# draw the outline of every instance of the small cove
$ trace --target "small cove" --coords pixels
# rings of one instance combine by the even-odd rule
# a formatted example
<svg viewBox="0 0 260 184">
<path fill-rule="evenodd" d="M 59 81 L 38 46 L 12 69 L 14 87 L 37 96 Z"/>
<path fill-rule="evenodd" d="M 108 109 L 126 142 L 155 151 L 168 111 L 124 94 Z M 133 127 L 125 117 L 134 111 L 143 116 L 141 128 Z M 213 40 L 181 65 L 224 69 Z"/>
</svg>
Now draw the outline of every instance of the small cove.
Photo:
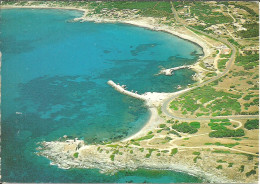
<svg viewBox="0 0 260 184">
<path fill-rule="evenodd" d="M 55 166 L 50 166 L 48 160 L 35 155 L 36 142 L 56 140 L 64 135 L 81 138 L 90 143 L 103 141 L 120 140 L 140 130 L 149 117 L 149 112 L 141 101 L 120 94 L 105 83 L 110 79 L 121 84 L 126 84 L 128 88 L 143 93 L 148 91 L 155 92 L 175 92 L 177 85 L 186 86 L 192 82 L 191 75 L 195 73 L 190 70 L 177 70 L 173 76 L 156 75 L 162 67 L 171 67 L 194 63 L 202 53 L 202 49 L 195 44 L 163 32 L 157 32 L 138 27 L 121 24 L 97 24 L 89 22 L 81 23 L 71 23 L 67 21 L 81 15 L 78 11 L 40 9 L 42 10 L 22 9 L 11 9 L 9 10 L 1 10 L 1 50 L 3 54 L 2 65 L 2 160 L 2 168 L 3 181 L 14 182 L 124 182 L 128 181 L 139 182 L 147 181 L 154 182 L 199 182 L 197 178 L 183 173 L 164 171 L 160 171 L 155 178 L 151 177 L 156 171 L 143 170 L 127 173 L 123 171 L 115 176 L 104 175 L 95 170 L 81 170 L 77 169 L 67 170 L 60 169 Z"/>
</svg>

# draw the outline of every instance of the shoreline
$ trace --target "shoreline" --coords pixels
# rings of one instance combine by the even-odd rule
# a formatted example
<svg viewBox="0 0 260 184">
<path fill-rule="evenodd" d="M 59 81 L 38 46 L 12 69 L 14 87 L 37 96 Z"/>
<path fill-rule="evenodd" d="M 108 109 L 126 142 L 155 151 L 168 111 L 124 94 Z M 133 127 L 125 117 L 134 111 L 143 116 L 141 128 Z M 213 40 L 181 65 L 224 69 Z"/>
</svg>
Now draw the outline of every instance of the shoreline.
<svg viewBox="0 0 260 184">
<path fill-rule="evenodd" d="M 9 6 L 7 7 L 5 6 L 0 9 L 22 8 L 37 9 L 57 9 L 74 10 L 83 12 L 82 16 L 73 20 L 78 21 L 91 21 L 96 22 L 97 20 L 102 21 L 100 23 L 119 23 L 128 24 L 141 27 L 155 31 L 162 31 L 178 37 L 182 39 L 186 40 L 201 47 L 203 51 L 203 56 L 201 59 L 206 57 L 211 54 L 211 50 L 207 44 L 201 40 L 195 38 L 190 35 L 186 35 L 178 32 L 169 28 L 168 26 L 162 25 L 159 29 L 155 29 L 155 27 L 160 25 L 155 24 L 150 26 L 148 22 L 150 18 L 143 18 L 139 20 L 120 20 L 104 19 L 100 18 L 96 20 L 92 18 L 86 17 L 87 10 L 79 8 L 71 7 L 65 7 L 31 6 Z M 121 142 L 125 142 L 131 139 L 145 135 L 149 131 L 153 129 L 157 126 L 162 122 L 163 122 L 162 118 L 158 114 L 156 107 L 150 107 L 147 105 L 150 112 L 150 118 L 140 130 L 134 134 L 120 141 Z M 203 172 L 204 171 L 193 168 L 192 173 L 190 168 L 186 165 L 181 165 L 175 164 L 170 166 L 172 167 L 170 169 L 168 165 L 168 169 L 160 167 L 160 165 L 152 167 L 147 167 L 147 169 L 157 169 L 178 171 L 186 173 L 196 176 L 204 178 L 207 174 Z M 227 181 L 228 180 L 218 178 L 218 180 L 208 177 L 204 179 L 212 181 L 219 182 Z M 187 90 L 190 90 L 190 87 L 173 93 L 168 93 L 169 96 L 173 96 L 176 93 L 181 93 Z M 194 65 L 200 61 L 198 59 L 193 65 Z M 145 168 L 144 166 L 140 168 Z M 175 169 L 180 168 L 182 169 Z"/>
</svg>

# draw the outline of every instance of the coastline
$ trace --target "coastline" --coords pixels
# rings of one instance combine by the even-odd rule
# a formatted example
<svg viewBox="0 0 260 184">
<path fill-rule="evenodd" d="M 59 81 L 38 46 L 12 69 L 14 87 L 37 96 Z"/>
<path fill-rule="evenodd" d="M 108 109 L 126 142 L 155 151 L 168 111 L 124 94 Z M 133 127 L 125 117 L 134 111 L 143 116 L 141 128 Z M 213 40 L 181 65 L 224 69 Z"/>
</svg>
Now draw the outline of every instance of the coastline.
<svg viewBox="0 0 260 184">
<path fill-rule="evenodd" d="M 156 31 L 163 31 L 173 35 L 189 41 L 198 45 L 203 48 L 203 54 L 204 52 L 203 59 L 212 53 L 210 47 L 204 42 L 198 38 L 193 37 L 190 35 L 186 35 L 179 32 L 173 29 L 171 29 L 167 26 L 155 24 L 148 24 L 153 18 L 142 18 L 138 20 L 125 20 L 101 19 L 99 18 L 95 20 L 95 18 L 90 18 L 86 17 L 87 11 L 86 9 L 82 9 L 73 7 L 65 7 L 31 6 L 10 6 L 8 7 L 0 7 L 3 8 L 19 8 L 42 9 L 59 9 L 72 10 L 83 11 L 82 17 L 73 19 L 76 21 L 91 21 L 95 22 L 98 20 L 99 23 L 120 23 L 129 24 L 149 29 Z M 175 164 L 168 166 L 157 165 L 147 166 L 148 169 L 162 169 L 178 171 L 189 173 L 196 176 L 204 177 L 208 180 L 215 182 L 231 182 L 224 178 L 215 178 L 210 174 L 205 174 L 204 171 L 201 171 L 196 168 L 186 166 L 182 165 Z M 146 135 L 147 132 L 153 129 L 163 122 L 162 118 L 158 114 L 157 109 L 153 105 L 152 107 L 148 105 L 149 110 L 151 113 L 150 117 L 148 121 L 141 130 L 127 138 L 124 139 L 120 142 L 126 142 L 132 139 Z M 168 93 L 168 97 L 173 96 L 176 92 L 174 93 Z M 183 93 L 181 92 L 188 90 L 186 89 L 178 91 L 178 93 Z M 157 26 L 161 26 L 158 29 Z M 84 146 L 80 148 L 81 150 Z M 194 65 L 198 62 L 197 61 Z M 141 167 L 144 168 L 146 167 Z"/>
</svg>

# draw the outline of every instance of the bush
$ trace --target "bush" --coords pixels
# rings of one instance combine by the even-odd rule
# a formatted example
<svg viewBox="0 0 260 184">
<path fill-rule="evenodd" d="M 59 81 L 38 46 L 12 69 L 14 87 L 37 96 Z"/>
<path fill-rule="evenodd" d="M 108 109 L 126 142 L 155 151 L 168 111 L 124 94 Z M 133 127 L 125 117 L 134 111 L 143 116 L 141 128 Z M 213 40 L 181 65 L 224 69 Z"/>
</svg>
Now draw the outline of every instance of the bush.
<svg viewBox="0 0 260 184">
<path fill-rule="evenodd" d="M 147 135 L 138 139 L 136 139 L 136 141 L 140 141 L 150 139 L 154 137 L 154 135 L 150 134 L 151 135 Z"/>
<path fill-rule="evenodd" d="M 179 151 L 177 150 L 179 149 L 175 148 L 171 150 L 170 156 L 176 155 L 175 154 Z"/>
<path fill-rule="evenodd" d="M 256 174 L 256 171 L 254 170 L 252 170 L 246 173 L 247 178 L 248 177 L 253 174 Z"/>
<path fill-rule="evenodd" d="M 190 125 L 191 126 L 198 129 L 200 128 L 200 122 L 191 122 Z"/>
<path fill-rule="evenodd" d="M 234 163 L 228 163 L 228 167 L 232 167 Z"/>
<path fill-rule="evenodd" d="M 222 169 L 222 165 L 219 165 L 215 168 L 219 169 Z"/>
<path fill-rule="evenodd" d="M 244 130 L 242 129 L 233 130 L 227 129 L 223 129 L 219 130 L 212 132 L 209 133 L 209 137 L 214 137 L 218 138 L 227 137 L 241 137 L 245 135 Z"/>
<path fill-rule="evenodd" d="M 78 158 L 79 153 L 77 152 L 76 151 L 73 155 L 74 158 Z"/>
<path fill-rule="evenodd" d="M 255 37 L 259 36 L 259 25 L 258 23 L 254 23 L 252 24 L 244 24 L 243 27 L 245 27 L 247 30 L 238 31 L 237 33 L 240 37 L 247 38 Z"/>
<path fill-rule="evenodd" d="M 193 155 L 200 155 L 200 152 L 193 152 Z"/>
<path fill-rule="evenodd" d="M 244 165 L 241 165 L 239 169 L 240 172 L 244 172 Z"/>
<path fill-rule="evenodd" d="M 226 68 L 226 64 L 228 60 L 229 59 L 223 59 L 219 61 L 218 64 L 218 69 L 220 69 L 221 70 Z"/>
<path fill-rule="evenodd" d="M 169 133 L 174 134 L 179 137 L 181 137 L 181 135 L 177 132 L 175 130 L 171 130 L 170 132 L 169 130 Z"/>
<path fill-rule="evenodd" d="M 165 128 L 166 126 L 166 124 L 161 124 L 160 123 L 159 128 Z"/>
<path fill-rule="evenodd" d="M 249 130 L 254 129 L 259 129 L 259 120 L 257 119 L 253 119 L 255 120 L 247 120 L 247 121 L 244 126 L 245 128 Z"/>
<path fill-rule="evenodd" d="M 192 134 L 196 133 L 198 130 L 192 126 L 191 126 L 186 122 L 181 122 L 183 123 L 179 124 L 172 125 L 172 128 L 175 129 L 180 132 Z"/>
<path fill-rule="evenodd" d="M 259 55 L 257 54 L 251 54 L 253 55 L 241 56 L 237 56 L 236 59 L 237 65 L 245 67 L 243 68 L 245 69 L 251 69 L 258 65 L 259 65 Z"/>
<path fill-rule="evenodd" d="M 168 141 L 172 140 L 172 138 L 167 136 L 164 138 L 167 142 Z"/>
<path fill-rule="evenodd" d="M 115 154 L 114 156 L 113 154 L 111 155 L 110 156 L 111 161 L 114 161 Z"/>
</svg>

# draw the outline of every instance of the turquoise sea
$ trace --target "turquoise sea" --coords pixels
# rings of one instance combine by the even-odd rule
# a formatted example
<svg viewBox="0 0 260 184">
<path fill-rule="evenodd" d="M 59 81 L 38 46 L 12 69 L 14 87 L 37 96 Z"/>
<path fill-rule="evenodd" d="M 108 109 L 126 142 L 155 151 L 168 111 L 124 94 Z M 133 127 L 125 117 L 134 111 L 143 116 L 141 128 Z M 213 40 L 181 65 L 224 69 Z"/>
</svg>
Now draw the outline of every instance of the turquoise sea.
<svg viewBox="0 0 260 184">
<path fill-rule="evenodd" d="M 134 26 L 122 24 L 97 24 L 90 22 L 70 22 L 73 18 L 81 16 L 81 12 L 68 10 L 28 9 L 5 9 L 0 11 L 0 49 L 3 55 L 1 72 L 2 82 L 1 96 L 2 150 L 1 154 L 2 160 L 2 180 L 6 182 L 120 182 L 154 182 L 158 183 L 195 182 L 202 182 L 199 178 L 183 173 L 171 171 L 159 171 L 140 169 L 136 171 L 122 171 L 113 176 L 102 174 L 93 169 L 73 169 L 65 170 L 49 165 L 50 161 L 44 157 L 40 157 L 35 154 L 38 142 L 56 140 L 65 135 L 82 139 L 89 143 L 114 140 L 119 140 L 133 134 L 142 128 L 149 117 L 149 113 L 143 102 L 120 94 L 107 84 L 108 80 L 127 85 L 128 89 L 143 93 L 147 91 L 158 92 L 175 92 L 178 84 L 184 86 L 195 82 L 190 78 L 194 72 L 187 69 L 176 71 L 173 76 L 156 75 L 162 67 L 171 67 L 194 63 L 203 52 L 201 48 L 195 44 L 163 32 L 157 32 Z"/>
</svg>

